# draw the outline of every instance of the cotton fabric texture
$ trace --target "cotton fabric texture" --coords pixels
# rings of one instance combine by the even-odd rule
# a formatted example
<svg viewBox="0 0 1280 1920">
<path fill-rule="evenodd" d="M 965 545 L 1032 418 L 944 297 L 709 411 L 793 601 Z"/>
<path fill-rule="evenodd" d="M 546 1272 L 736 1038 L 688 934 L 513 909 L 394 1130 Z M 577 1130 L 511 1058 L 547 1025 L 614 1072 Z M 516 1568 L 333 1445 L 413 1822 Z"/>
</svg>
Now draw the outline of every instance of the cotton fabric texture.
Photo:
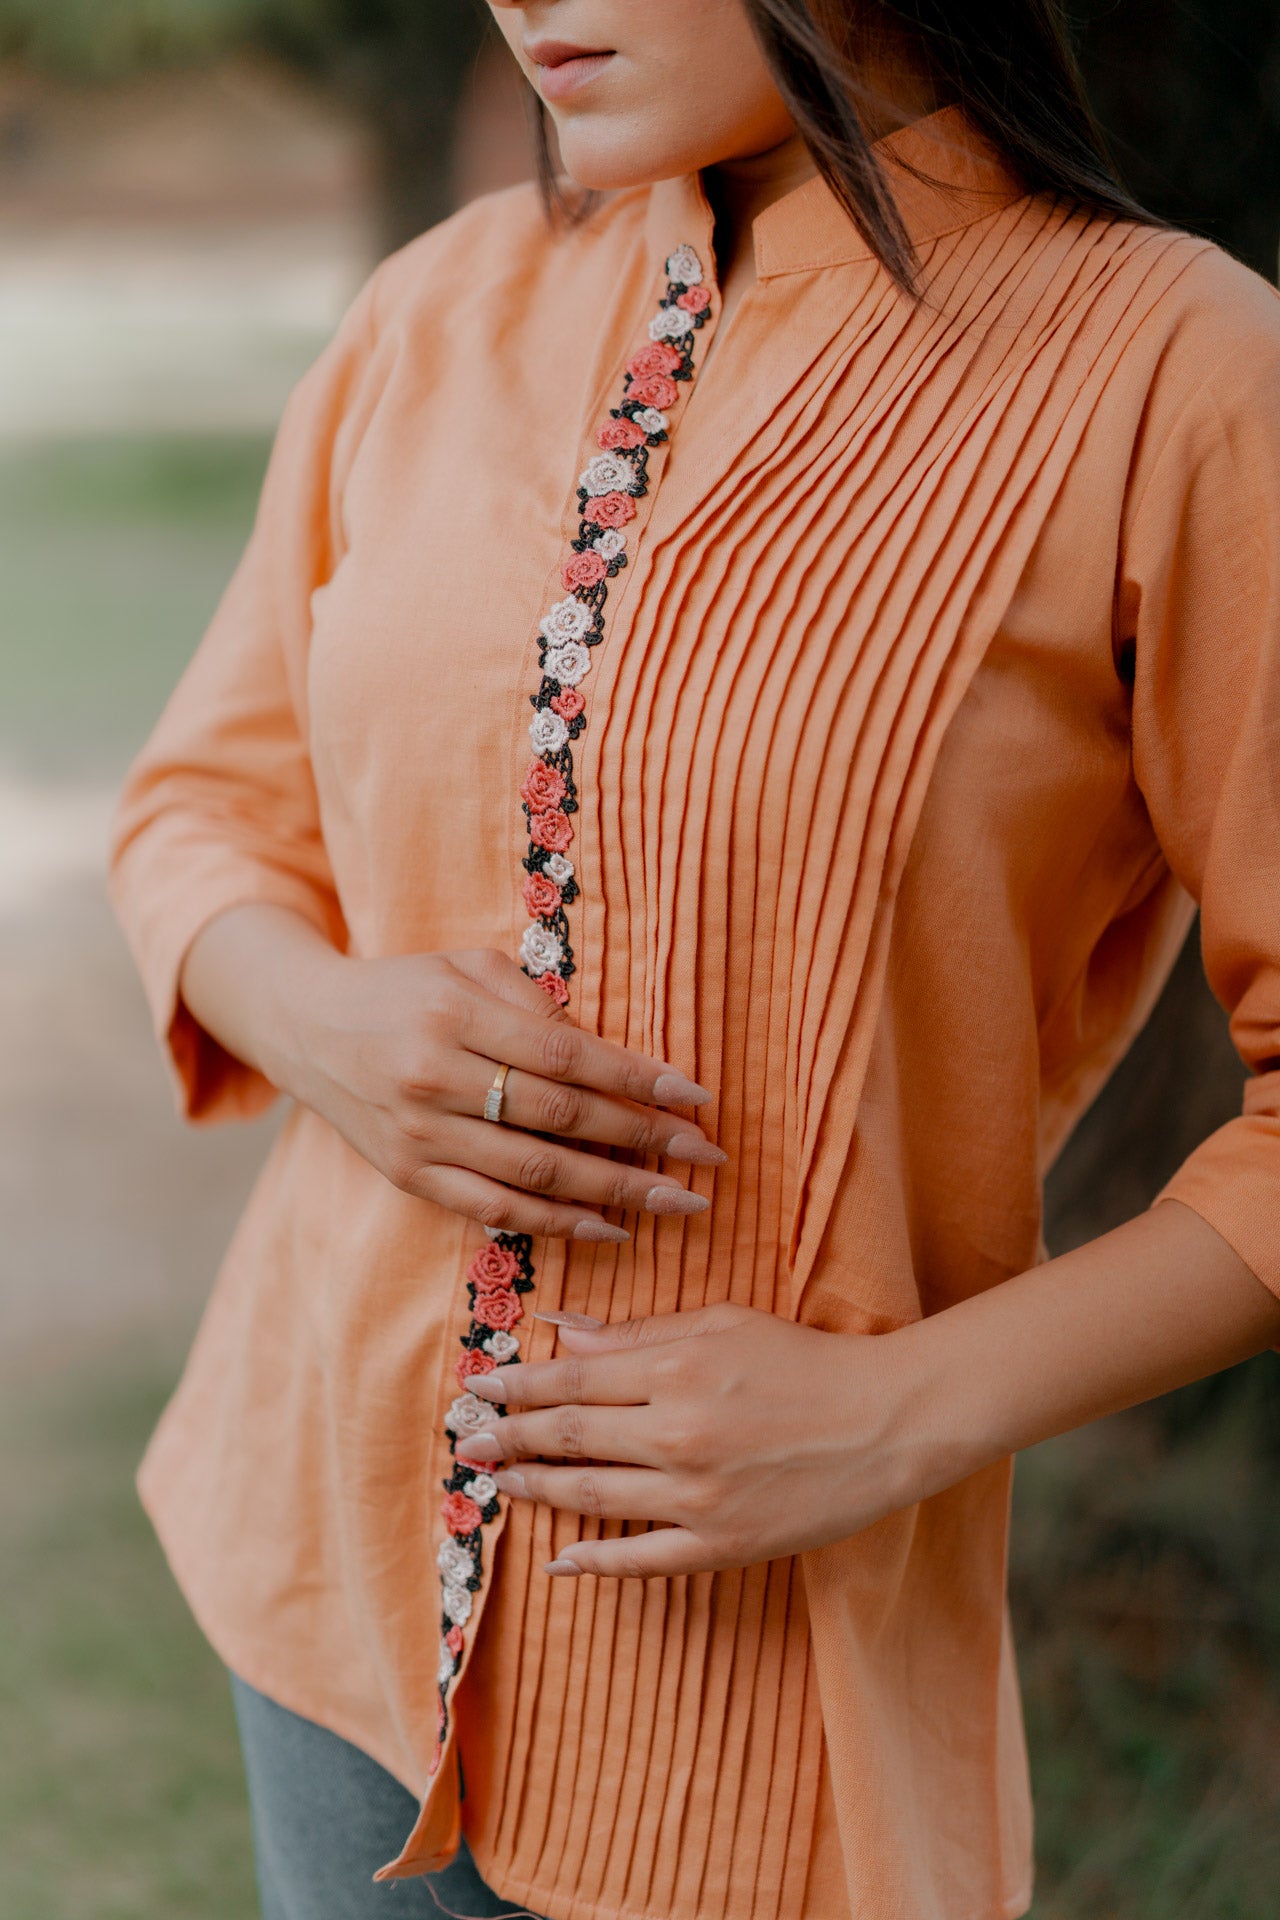
<svg viewBox="0 0 1280 1920">
<path fill-rule="evenodd" d="M 292 906 L 357 955 L 521 944 L 525 776 L 538 632 L 578 519 L 575 489 L 681 243 L 706 262 L 713 303 L 586 682 L 587 730 L 578 744 L 572 1018 L 674 1063 L 716 1092 L 703 1117 L 731 1160 L 691 1179 L 715 1204 L 699 1219 L 633 1217 L 627 1246 L 537 1244 L 535 1304 L 618 1318 L 732 1299 L 839 1332 L 878 1335 L 1002 1281 L 1039 1257 L 1041 1174 L 1151 1008 L 1199 899 L 1207 970 L 1252 1073 L 1243 1113 L 1197 1149 L 1166 1190 L 1209 1220 L 1267 1285 L 1280 1289 L 1274 1209 L 1280 1160 L 1280 312 L 1272 289 L 1210 245 L 1028 198 L 951 109 L 881 143 L 923 270 L 919 305 L 896 290 L 820 180 L 801 185 L 756 221 L 757 282 L 719 338 L 710 210 L 697 175 L 610 197 L 581 228 L 550 234 L 531 188 L 482 199 L 381 266 L 286 410 L 249 548 L 202 645 L 129 779 L 118 822 L 113 887 L 188 1114 L 205 1122 L 261 1112 L 273 1091 L 201 1033 L 176 994 L 182 956 L 213 914 L 254 899 Z M 148 1451 L 140 1486 L 178 1578 L 219 1654 L 254 1687 L 357 1744 L 425 1801 L 390 1874 L 437 1869 L 465 1835 L 491 1887 L 558 1920 L 996 1920 L 1030 1902 L 1030 1805 L 1004 1587 L 1010 1465 L 1004 1463 L 826 1550 L 726 1574 L 640 1584 L 546 1579 L 542 1563 L 593 1525 L 517 1502 L 489 1527 L 446 1756 L 433 1779 L 444 1431 L 479 1228 L 390 1187 L 318 1117 L 292 1112 L 239 1227 L 181 1385 Z M 553 1351 L 551 1328 L 525 1321 L 524 1358 Z"/>
</svg>

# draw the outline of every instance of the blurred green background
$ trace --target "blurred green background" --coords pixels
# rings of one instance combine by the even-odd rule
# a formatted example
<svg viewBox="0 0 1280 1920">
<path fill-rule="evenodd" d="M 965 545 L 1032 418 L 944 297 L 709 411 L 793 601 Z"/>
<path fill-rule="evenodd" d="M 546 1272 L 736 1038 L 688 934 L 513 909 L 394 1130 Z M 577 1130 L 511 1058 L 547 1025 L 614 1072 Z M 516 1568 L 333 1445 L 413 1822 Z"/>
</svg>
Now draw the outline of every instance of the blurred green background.
<svg viewBox="0 0 1280 1920">
<path fill-rule="evenodd" d="M 521 99 L 463 0 L 0 0 L 0 1218 L 0 1920 L 248 1920 L 256 1912 L 243 1790 L 224 1680 L 171 1584 L 132 1491 L 132 1470 L 167 1392 L 271 1125 L 191 1136 L 173 1118 L 139 995 L 102 898 L 102 849 L 112 790 L 206 622 L 244 541 L 279 405 L 379 252 L 465 198 L 524 174 Z M 1271 1920 L 1280 1908 L 1280 1556 L 1274 1523 L 1280 1448 L 1280 1368 L 1272 1357 L 1034 1452 L 1019 1463 L 1012 1585 L 1037 1792 L 1042 1920 Z M 1082 47 L 1095 96 L 1130 179 L 1153 205 L 1220 238 L 1273 278 L 1280 225 L 1280 35 L 1269 10 L 1225 0 L 1211 12 L 1168 0 L 1116 0 L 1083 22 Z M 1240 1074 L 1191 945 L 1150 1028 L 1054 1171 L 1048 1237 L 1064 1248 L 1141 1208 L 1182 1154 L 1239 1102 Z"/>
</svg>

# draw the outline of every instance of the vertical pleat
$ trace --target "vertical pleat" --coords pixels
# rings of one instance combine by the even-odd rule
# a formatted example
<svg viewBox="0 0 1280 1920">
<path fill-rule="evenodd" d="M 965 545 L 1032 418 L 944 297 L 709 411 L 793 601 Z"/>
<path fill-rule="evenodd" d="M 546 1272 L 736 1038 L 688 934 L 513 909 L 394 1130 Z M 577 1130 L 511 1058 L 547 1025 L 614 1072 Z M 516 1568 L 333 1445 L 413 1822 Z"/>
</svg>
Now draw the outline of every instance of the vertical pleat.
<svg viewBox="0 0 1280 1920">
<path fill-rule="evenodd" d="M 762 280 L 693 387 L 655 474 L 595 670 L 579 767 L 580 1017 L 589 1028 L 669 1060 L 716 1090 L 707 1118 L 731 1159 L 690 1178 L 716 1205 L 695 1220 L 639 1218 L 628 1246 L 569 1250 L 561 1288 L 565 1305 L 613 1319 L 734 1300 L 774 1313 L 798 1313 L 853 1137 L 898 879 L 940 739 L 1004 611 L 1085 425 L 1127 340 L 1186 260 L 1161 238 L 1022 202 L 924 249 L 925 299 L 907 301 L 872 261 Z M 484 1789 L 466 1828 L 482 1868 L 508 1894 L 557 1915 L 624 1914 L 678 1920 L 806 1920 L 805 1891 L 824 1760 L 824 1736 L 801 1565 L 785 1561 L 673 1582 L 548 1582 L 540 1568 L 559 1542 L 623 1528 L 514 1508 L 459 1711 Z M 690 191 L 666 243 L 690 240 L 710 259 L 709 213 Z"/>
</svg>

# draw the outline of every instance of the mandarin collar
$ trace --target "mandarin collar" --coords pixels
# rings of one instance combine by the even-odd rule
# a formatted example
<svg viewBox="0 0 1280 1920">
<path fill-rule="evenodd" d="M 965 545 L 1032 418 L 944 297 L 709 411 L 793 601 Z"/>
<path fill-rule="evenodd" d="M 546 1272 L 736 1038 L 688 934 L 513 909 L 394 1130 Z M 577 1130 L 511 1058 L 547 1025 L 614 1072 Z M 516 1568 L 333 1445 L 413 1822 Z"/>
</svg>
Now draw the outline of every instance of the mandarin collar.
<svg viewBox="0 0 1280 1920">
<path fill-rule="evenodd" d="M 911 241 L 917 247 L 979 221 L 1021 198 L 1024 190 L 994 147 L 976 131 L 961 108 L 948 106 L 874 142 Z M 813 176 L 772 203 L 753 223 L 757 275 L 761 280 L 869 260 L 875 256 L 821 175 Z M 690 244 L 711 271 L 714 218 L 699 172 L 655 183 L 650 189 L 645 230 L 655 262 L 660 264 L 681 242 Z"/>
</svg>

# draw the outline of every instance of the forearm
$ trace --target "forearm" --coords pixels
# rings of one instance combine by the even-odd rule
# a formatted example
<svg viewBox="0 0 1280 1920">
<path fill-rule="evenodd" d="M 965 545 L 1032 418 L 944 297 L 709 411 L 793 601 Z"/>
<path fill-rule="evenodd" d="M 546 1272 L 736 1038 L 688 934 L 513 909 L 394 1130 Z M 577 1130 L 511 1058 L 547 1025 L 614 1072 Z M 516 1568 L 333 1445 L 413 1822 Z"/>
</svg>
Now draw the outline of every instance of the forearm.
<svg viewBox="0 0 1280 1920">
<path fill-rule="evenodd" d="M 229 909 L 215 917 L 200 931 L 187 953 L 180 979 L 181 998 L 198 1023 L 237 1059 L 260 1072 L 284 1091 L 289 1091 L 289 1060 L 298 1053 L 292 1032 L 308 988 L 342 960 L 319 929 L 303 915 L 276 905 L 254 903 Z"/>
<path fill-rule="evenodd" d="M 1280 1340 L 1280 1303 L 1207 1222 L 1176 1201 L 1168 1201 L 1086 1245 L 901 1331 L 901 1353 L 924 1440 L 919 1498 L 996 1459 L 1240 1362 Z"/>
</svg>

